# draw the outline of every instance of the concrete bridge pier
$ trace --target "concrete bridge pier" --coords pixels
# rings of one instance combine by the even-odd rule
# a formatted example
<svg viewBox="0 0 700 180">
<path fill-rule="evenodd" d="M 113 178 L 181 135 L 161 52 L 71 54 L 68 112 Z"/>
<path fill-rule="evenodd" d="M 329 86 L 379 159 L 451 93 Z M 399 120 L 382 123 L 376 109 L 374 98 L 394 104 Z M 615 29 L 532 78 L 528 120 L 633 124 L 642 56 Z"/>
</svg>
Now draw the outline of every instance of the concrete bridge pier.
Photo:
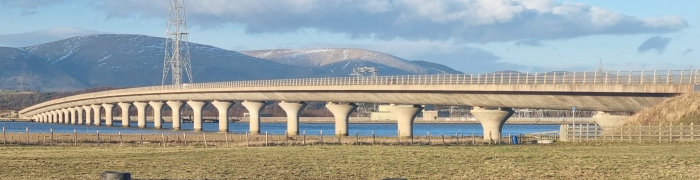
<svg viewBox="0 0 700 180">
<path fill-rule="evenodd" d="M 218 101 L 212 101 L 214 102 L 210 103 L 216 107 L 218 111 L 219 129 L 220 132 L 228 132 L 229 130 L 229 124 L 228 120 L 229 110 L 234 103 L 235 102 L 225 101 L 220 101 L 216 100 Z"/>
<path fill-rule="evenodd" d="M 249 114 L 249 130 L 251 134 L 260 134 L 260 113 L 262 109 L 265 105 L 265 101 L 245 101 L 241 104 L 248 110 Z"/>
<path fill-rule="evenodd" d="M 154 127 L 157 129 L 161 129 L 162 127 L 162 108 L 164 104 L 163 102 L 157 101 L 152 101 L 148 103 L 152 108 L 153 110 L 154 123 Z"/>
<path fill-rule="evenodd" d="M 55 109 L 54 111 L 50 111 L 51 115 L 50 120 L 51 118 L 50 122 L 53 123 L 58 123 L 58 119 L 57 112 Z"/>
<path fill-rule="evenodd" d="M 68 110 L 70 114 L 70 123 L 72 124 L 76 124 L 76 109 L 74 108 L 68 108 Z"/>
<path fill-rule="evenodd" d="M 92 107 L 90 106 L 84 105 L 86 106 L 82 106 L 82 107 L 85 111 L 85 125 L 91 125 L 92 118 L 91 113 L 92 115 L 91 111 L 92 113 Z"/>
<path fill-rule="evenodd" d="M 114 117 L 113 113 L 113 109 L 115 105 L 110 103 L 103 103 L 102 106 L 104 108 L 105 114 L 105 126 L 113 126 L 113 121 Z"/>
<path fill-rule="evenodd" d="M 335 119 L 335 132 L 336 136 L 348 136 L 348 127 L 349 117 L 352 112 L 356 110 L 357 106 L 356 104 L 352 103 L 348 103 L 328 102 L 330 103 L 326 104 L 326 108 L 334 115 Z"/>
<path fill-rule="evenodd" d="M 148 105 L 148 103 L 144 102 L 134 102 L 133 104 L 137 109 L 137 123 L 139 128 L 146 128 L 146 114 L 145 112 Z"/>
<path fill-rule="evenodd" d="M 514 114 L 513 108 L 508 108 L 488 109 L 481 107 L 475 107 L 471 112 L 474 116 L 481 124 L 483 129 L 483 133 L 484 141 L 490 142 L 493 141 L 500 141 L 500 136 L 503 124 Z"/>
<path fill-rule="evenodd" d="M 64 115 L 63 118 L 64 116 L 64 122 L 62 123 L 66 124 L 70 124 L 70 112 L 67 108 L 65 109 L 61 109 L 61 111 L 62 111 Z"/>
<path fill-rule="evenodd" d="M 299 115 L 301 111 L 307 104 L 308 103 L 302 102 L 289 102 L 283 101 L 279 103 L 279 106 L 286 112 L 288 121 L 287 122 L 287 134 L 290 135 L 299 135 Z"/>
<path fill-rule="evenodd" d="M 120 107 L 121 111 L 121 121 L 122 127 L 130 127 L 130 118 L 129 111 L 132 105 L 130 102 L 119 102 L 117 105 Z M 112 125 L 107 125 L 110 126 Z"/>
<path fill-rule="evenodd" d="M 592 117 L 595 122 L 603 129 L 614 126 L 619 126 L 625 124 L 627 119 L 630 116 L 618 115 L 612 115 L 608 112 L 601 111 L 597 111 L 597 113 L 593 116 Z"/>
<path fill-rule="evenodd" d="M 413 129 L 413 123 L 415 118 L 418 114 L 423 108 L 421 105 L 405 106 L 401 106 L 393 104 L 388 108 L 389 112 L 395 116 L 397 120 L 398 130 L 398 136 L 401 138 L 412 137 Z"/>
<path fill-rule="evenodd" d="M 90 106 L 92 107 L 94 116 L 93 117 L 93 125 L 98 126 L 102 125 L 101 124 L 101 110 L 102 106 L 97 104 L 94 104 Z"/>
<path fill-rule="evenodd" d="M 50 118 L 50 113 L 45 113 L 47 112 L 43 113 L 42 114 L 44 118 L 43 118 L 45 123 L 50 123 L 50 119 L 49 116 Z"/>
<path fill-rule="evenodd" d="M 194 131 L 201 131 L 203 130 L 202 121 L 202 111 L 203 107 L 207 105 L 207 102 L 205 101 L 193 101 L 191 100 L 186 103 L 192 108 L 193 112 L 193 117 L 192 121 L 193 123 Z"/>
<path fill-rule="evenodd" d="M 181 119 L 180 115 L 181 113 L 181 109 L 184 103 L 181 101 L 167 101 L 166 104 L 171 108 L 172 114 L 171 116 L 172 120 L 172 129 L 177 130 L 181 129 Z"/>
<path fill-rule="evenodd" d="M 59 123 L 63 123 L 67 122 L 64 120 L 67 120 L 67 118 L 66 114 L 68 113 L 66 109 L 60 109 L 59 111 L 58 109 L 59 119 Z"/>
<path fill-rule="evenodd" d="M 82 125 L 84 121 L 83 118 L 83 108 L 79 106 L 78 107 L 74 107 L 75 111 L 76 109 L 77 117 L 77 123 L 78 125 Z"/>
</svg>

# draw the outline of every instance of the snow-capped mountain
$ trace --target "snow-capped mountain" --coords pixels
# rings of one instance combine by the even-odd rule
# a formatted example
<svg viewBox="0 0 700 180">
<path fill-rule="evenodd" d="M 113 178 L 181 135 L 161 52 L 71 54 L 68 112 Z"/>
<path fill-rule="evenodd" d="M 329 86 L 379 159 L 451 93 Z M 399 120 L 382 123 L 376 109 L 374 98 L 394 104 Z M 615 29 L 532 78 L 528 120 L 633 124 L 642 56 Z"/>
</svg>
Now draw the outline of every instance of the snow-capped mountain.
<svg viewBox="0 0 700 180">
<path fill-rule="evenodd" d="M 288 65 L 307 67 L 324 68 L 336 72 L 352 72 L 353 67 L 374 66 L 380 69 L 380 74 L 385 75 L 412 74 L 431 74 L 458 73 L 458 71 L 442 66 L 423 66 L 430 62 L 418 62 L 405 60 L 391 55 L 373 51 L 361 49 L 343 48 L 323 48 L 321 49 L 276 49 L 264 50 L 244 51 L 240 52 L 253 57 L 265 59 Z"/>
<path fill-rule="evenodd" d="M 101 32 L 70 27 L 56 27 L 49 29 L 43 30 L 24 33 L 14 34 L 8 34 L 0 35 L 0 46 L 7 47 L 23 47 L 41 44 L 53 41 L 57 41 L 63 39 L 79 36 L 94 34 L 106 34 Z"/>
<path fill-rule="evenodd" d="M 116 34 L 95 34 L 70 38 L 38 45 L 18 48 L 2 48 L 0 54 L 0 88 L 11 89 L 18 89 L 17 81 L 8 79 L 17 79 L 23 72 L 22 79 L 31 79 L 22 82 L 53 82 L 51 83 L 31 83 L 34 90 L 55 91 L 80 89 L 88 87 L 110 86 L 125 87 L 161 85 L 165 38 L 140 35 Z M 351 73 L 353 67 L 366 66 L 378 67 L 381 75 L 410 74 L 459 73 L 454 70 L 437 64 L 419 61 L 408 61 L 385 54 L 360 49 L 335 49 L 301 50 L 297 52 L 310 52 L 319 51 L 323 53 L 309 53 L 291 58 L 283 53 L 270 53 L 265 56 L 256 55 L 253 50 L 243 53 L 195 43 L 189 43 L 194 82 L 211 82 L 240 80 L 346 76 Z M 268 52 L 285 52 L 293 50 L 268 50 Z M 324 52 L 330 55 L 318 59 Z M 7 66 L 3 64 L 15 64 Z M 33 67 L 43 67 L 38 69 Z"/>
</svg>

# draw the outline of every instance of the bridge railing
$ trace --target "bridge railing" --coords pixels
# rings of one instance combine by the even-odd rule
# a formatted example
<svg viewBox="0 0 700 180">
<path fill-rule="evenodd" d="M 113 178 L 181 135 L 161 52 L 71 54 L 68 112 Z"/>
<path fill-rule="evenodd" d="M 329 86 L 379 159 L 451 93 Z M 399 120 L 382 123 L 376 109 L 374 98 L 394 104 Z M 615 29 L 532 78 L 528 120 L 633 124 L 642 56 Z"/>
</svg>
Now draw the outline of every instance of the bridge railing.
<svg viewBox="0 0 700 180">
<path fill-rule="evenodd" d="M 451 85 L 478 84 L 631 84 L 699 84 L 698 77 L 698 70 L 668 70 L 666 71 L 615 71 L 593 72 L 558 72 L 536 73 L 499 73 L 477 74 L 454 74 L 420 75 L 387 76 L 367 77 L 340 77 L 318 78 L 286 79 L 237 81 L 210 83 L 197 83 L 180 86 L 156 86 L 152 88 L 174 89 L 189 88 L 211 88 L 244 87 L 299 86 L 322 86 L 353 85 Z"/>
<path fill-rule="evenodd" d="M 362 85 L 448 85 L 489 84 L 627 84 L 631 85 L 656 84 L 700 84 L 700 70 L 664 70 L 662 71 L 614 71 L 592 72 L 557 72 L 535 73 L 497 73 L 475 74 L 453 74 L 419 75 L 386 76 L 368 77 L 339 77 L 317 78 L 283 79 L 261 80 L 236 81 L 205 83 L 197 83 L 177 85 L 154 86 L 122 89 L 90 93 L 63 98 L 55 100 L 66 100 L 92 98 L 100 97 L 102 95 L 113 95 L 123 93 L 132 93 L 146 91 L 161 91 L 200 88 L 225 88 L 248 87 L 281 87 L 304 86 L 340 86 L 349 85 L 353 86 Z M 53 102 L 49 101 L 40 104 Z"/>
</svg>

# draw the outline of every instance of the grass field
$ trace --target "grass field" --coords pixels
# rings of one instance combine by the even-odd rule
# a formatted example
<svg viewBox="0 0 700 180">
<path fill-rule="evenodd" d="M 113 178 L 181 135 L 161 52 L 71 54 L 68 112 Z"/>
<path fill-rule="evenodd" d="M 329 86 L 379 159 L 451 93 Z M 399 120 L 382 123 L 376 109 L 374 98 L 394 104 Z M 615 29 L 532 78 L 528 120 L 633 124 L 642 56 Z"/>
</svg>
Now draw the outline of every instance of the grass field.
<svg viewBox="0 0 700 180">
<path fill-rule="evenodd" d="M 700 159 L 700 144 L 561 144 L 556 145 L 490 146 L 360 146 L 343 145 L 320 146 L 204 148 L 184 147 L 104 147 L 28 146 L 0 146 L 0 179 L 98 179 L 101 172 L 107 170 L 129 171 L 134 178 L 221 179 L 378 179 L 386 177 L 401 177 L 411 179 L 569 179 L 699 179 Z"/>
</svg>

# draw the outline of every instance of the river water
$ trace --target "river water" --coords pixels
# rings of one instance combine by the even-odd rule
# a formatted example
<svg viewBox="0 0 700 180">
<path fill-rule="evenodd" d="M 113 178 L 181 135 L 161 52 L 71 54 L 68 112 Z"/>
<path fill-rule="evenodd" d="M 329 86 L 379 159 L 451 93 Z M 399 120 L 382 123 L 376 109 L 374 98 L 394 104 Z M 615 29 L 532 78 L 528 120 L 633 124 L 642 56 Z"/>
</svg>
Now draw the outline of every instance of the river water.
<svg viewBox="0 0 700 180">
<path fill-rule="evenodd" d="M 12 133 L 25 132 L 27 127 L 31 133 L 49 133 L 51 128 L 56 133 L 73 133 L 74 130 L 80 133 L 106 133 L 151 134 L 170 134 L 193 133 L 193 123 L 186 123 L 182 124 L 181 130 L 174 130 L 170 129 L 172 123 L 163 123 L 164 129 L 153 129 L 153 123 L 147 123 L 148 128 L 142 129 L 137 127 L 137 123 L 130 123 L 131 127 L 126 128 L 122 127 L 120 122 L 115 122 L 113 127 L 88 125 L 76 125 L 43 123 L 21 122 L 0 122 L 0 126 L 5 128 L 7 132 Z M 453 135 L 456 133 L 467 135 L 482 135 L 482 128 L 480 124 L 471 124 L 457 123 L 453 124 L 441 123 L 432 124 L 416 123 L 414 126 L 414 135 L 421 136 L 425 135 L 429 132 L 432 135 L 440 135 L 438 134 Z M 360 135 L 370 135 L 374 133 L 378 136 L 397 136 L 397 123 L 351 123 L 349 126 L 350 135 L 354 135 L 356 131 Z M 547 133 L 558 132 L 560 125 L 534 124 L 504 124 L 502 135 L 524 133 Z M 308 135 L 319 135 L 323 130 L 323 134 L 328 135 L 334 134 L 334 123 L 300 123 L 299 126 L 300 133 L 304 132 Z M 261 123 L 261 132 L 272 134 L 284 134 L 286 130 L 286 123 Z M 244 133 L 249 130 L 249 123 L 229 123 L 230 133 Z M 218 132 L 218 123 L 203 123 L 204 132 Z"/>
</svg>

